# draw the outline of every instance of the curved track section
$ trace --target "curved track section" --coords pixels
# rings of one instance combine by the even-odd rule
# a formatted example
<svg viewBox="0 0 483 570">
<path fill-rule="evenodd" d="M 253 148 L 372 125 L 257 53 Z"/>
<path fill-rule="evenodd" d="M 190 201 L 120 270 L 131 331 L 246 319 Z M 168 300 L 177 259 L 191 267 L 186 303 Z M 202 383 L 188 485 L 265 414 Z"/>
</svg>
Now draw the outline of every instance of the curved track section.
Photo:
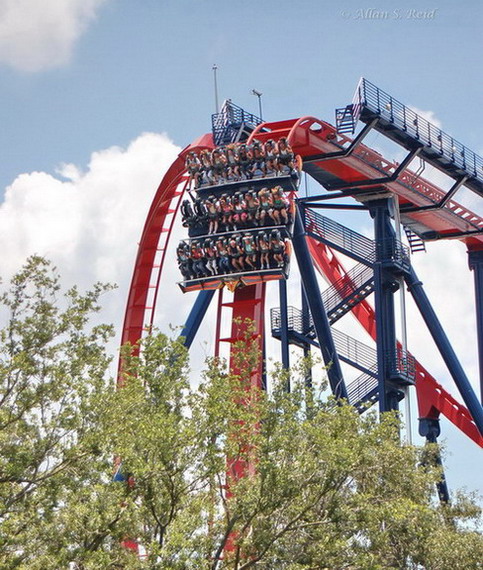
<svg viewBox="0 0 483 570">
<path fill-rule="evenodd" d="M 213 148 L 212 135 L 206 135 L 182 151 L 166 173 L 156 192 L 146 220 L 139 245 L 127 302 L 121 340 L 122 345 L 129 343 L 134 346 L 141 339 L 143 332 L 147 326 L 152 324 L 154 310 L 160 283 L 160 279 L 171 232 L 176 214 L 185 188 L 179 188 L 182 183 L 186 183 L 185 158 L 188 151 L 206 148 Z M 148 305 L 149 290 L 153 290 L 152 305 Z"/>
</svg>

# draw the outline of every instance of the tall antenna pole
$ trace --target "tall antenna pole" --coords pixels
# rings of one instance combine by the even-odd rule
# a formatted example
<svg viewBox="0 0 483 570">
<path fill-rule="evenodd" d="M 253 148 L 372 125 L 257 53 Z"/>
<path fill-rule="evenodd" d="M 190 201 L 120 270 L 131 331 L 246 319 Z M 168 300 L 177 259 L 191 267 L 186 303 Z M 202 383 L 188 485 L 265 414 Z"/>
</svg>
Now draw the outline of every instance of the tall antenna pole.
<svg viewBox="0 0 483 570">
<path fill-rule="evenodd" d="M 256 90 L 257 89 L 252 89 L 252 94 L 258 97 L 260 119 L 263 119 L 262 112 L 262 106 L 261 101 L 262 93 Z"/>
<path fill-rule="evenodd" d="M 212 68 L 214 75 L 214 84 L 215 104 L 215 113 L 218 113 L 219 111 L 218 89 L 217 80 L 217 72 L 218 66 L 214 63 Z"/>
</svg>

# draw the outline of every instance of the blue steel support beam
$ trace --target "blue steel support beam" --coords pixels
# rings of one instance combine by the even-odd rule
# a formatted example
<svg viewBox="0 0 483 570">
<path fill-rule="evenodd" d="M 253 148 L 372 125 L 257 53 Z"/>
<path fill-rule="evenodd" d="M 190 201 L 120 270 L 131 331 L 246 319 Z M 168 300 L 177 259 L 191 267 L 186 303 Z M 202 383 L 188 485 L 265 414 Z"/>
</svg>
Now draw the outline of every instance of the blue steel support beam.
<svg viewBox="0 0 483 570">
<path fill-rule="evenodd" d="M 280 310 L 281 326 L 281 348 L 282 364 L 283 368 L 287 370 L 290 366 L 289 359 L 289 349 L 288 326 L 288 314 L 287 291 L 287 284 L 284 278 L 279 281 Z M 289 392 L 289 386 L 287 386 Z"/>
<path fill-rule="evenodd" d="M 332 391 L 336 398 L 347 398 L 347 390 L 344 382 L 340 363 L 331 332 L 329 323 L 322 299 L 315 271 L 305 237 L 305 230 L 299 207 L 297 207 L 292 241 L 308 305 L 314 322 L 314 326 L 321 349 L 324 362 L 328 367 L 327 374 Z"/>
<path fill-rule="evenodd" d="M 437 439 L 440 434 L 440 426 L 439 419 L 433 418 L 420 418 L 419 423 L 419 432 L 421 436 L 426 437 L 427 443 L 437 444 Z M 448 504 L 450 500 L 449 492 L 444 471 L 440 451 L 439 453 L 439 446 L 436 453 L 432 455 L 432 460 L 437 466 L 441 468 L 441 479 L 436 483 L 439 498 L 442 503 Z"/>
<path fill-rule="evenodd" d="M 207 290 L 205 291 L 200 291 L 196 300 L 192 308 L 185 325 L 180 335 L 180 336 L 185 338 L 184 343 L 188 349 L 191 345 L 213 297 L 215 292 L 214 290 Z"/>
<path fill-rule="evenodd" d="M 301 287 L 301 296 L 302 318 L 302 332 L 304 336 L 308 333 L 310 326 L 310 312 L 304 290 L 303 285 Z M 312 388 L 312 372 L 310 367 L 307 367 L 306 371 L 305 384 L 308 388 Z M 303 347 L 304 358 L 309 358 L 311 351 L 309 342 Z"/>
<path fill-rule="evenodd" d="M 469 266 L 474 272 L 475 294 L 476 317 L 477 327 L 478 350 L 479 362 L 480 386 L 480 398 L 483 405 L 483 251 L 468 251 L 469 261 Z"/>
<path fill-rule="evenodd" d="M 470 383 L 449 341 L 423 288 L 422 283 L 418 278 L 413 268 L 411 268 L 410 273 L 404 276 L 409 290 L 414 299 L 419 310 L 432 336 L 453 379 L 459 390 L 464 402 L 471 414 L 479 431 L 483 436 L 483 408 L 474 392 Z"/>
<path fill-rule="evenodd" d="M 384 266 L 391 254 L 391 248 L 387 247 L 387 243 L 395 243 L 396 236 L 391 221 L 388 198 L 369 203 L 370 212 L 374 220 L 376 251 L 376 261 L 374 265 L 374 283 L 376 323 L 376 338 L 378 369 L 379 412 L 385 412 L 398 409 L 399 393 L 396 387 L 390 382 L 390 362 L 389 355 L 395 354 L 396 348 L 396 332 L 394 302 L 394 293 L 398 288 L 397 281 L 390 271 Z"/>
</svg>

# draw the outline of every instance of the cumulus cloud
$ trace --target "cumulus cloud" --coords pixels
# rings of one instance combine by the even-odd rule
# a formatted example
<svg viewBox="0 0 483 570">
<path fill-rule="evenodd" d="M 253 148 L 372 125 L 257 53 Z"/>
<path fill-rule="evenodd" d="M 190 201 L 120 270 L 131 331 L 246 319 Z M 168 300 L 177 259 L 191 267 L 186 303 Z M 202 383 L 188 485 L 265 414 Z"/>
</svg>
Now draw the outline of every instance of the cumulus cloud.
<svg viewBox="0 0 483 570">
<path fill-rule="evenodd" d="M 20 70 L 30 72 L 37 72 L 45 69 L 63 65 L 69 61 L 75 44 L 88 25 L 95 17 L 99 9 L 107 0 L 0 0 L 0 62 Z"/>
<path fill-rule="evenodd" d="M 442 128 L 442 123 L 440 120 L 432 110 L 424 110 L 420 109 L 417 107 L 412 106 L 411 108 L 415 113 L 429 122 L 433 125 L 440 129 Z"/>
<path fill-rule="evenodd" d="M 146 215 L 156 189 L 164 173 L 180 151 L 164 134 L 145 133 L 130 143 L 127 148 L 114 147 L 93 153 L 85 171 L 72 164 L 62 165 L 55 175 L 43 172 L 20 174 L 6 190 L 4 201 L 0 206 L 0 247 L 2 251 L 2 278 L 6 278 L 18 269 L 28 256 L 35 253 L 51 259 L 57 266 L 66 285 L 77 284 L 85 289 L 97 280 L 119 284 L 119 291 L 106 297 L 103 319 L 120 327 L 138 243 Z M 175 263 L 167 264 L 173 281 L 179 279 L 175 272 Z"/>
</svg>

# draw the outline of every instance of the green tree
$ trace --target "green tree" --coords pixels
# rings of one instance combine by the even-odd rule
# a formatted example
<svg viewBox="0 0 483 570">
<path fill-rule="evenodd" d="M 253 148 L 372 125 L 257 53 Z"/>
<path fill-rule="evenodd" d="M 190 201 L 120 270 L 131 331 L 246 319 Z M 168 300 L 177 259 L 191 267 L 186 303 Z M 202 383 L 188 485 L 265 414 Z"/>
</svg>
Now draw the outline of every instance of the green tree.
<svg viewBox="0 0 483 570">
<path fill-rule="evenodd" d="M 483 559 L 483 537 L 475 529 L 480 511 L 467 496 L 456 497 L 451 505 L 441 507 L 434 498 L 434 485 L 441 473 L 422 459 L 432 451 L 400 444 L 398 419 L 389 414 L 380 421 L 369 412 L 360 417 L 351 407 L 322 400 L 304 385 L 306 361 L 290 370 L 293 392 L 285 393 L 286 372 L 275 371 L 270 393 L 260 392 L 249 381 L 259 355 L 250 335 L 233 352 L 242 376 L 231 375 L 222 359 L 209 360 L 199 387 L 191 389 L 187 352 L 182 343 L 160 333 L 145 337 L 139 347 L 124 347 L 122 388 L 106 377 L 110 360 L 104 351 L 111 329 L 88 321 L 106 287 L 98 285 L 82 296 L 74 288 L 61 298 L 58 279 L 44 260 L 33 257 L 13 281 L 10 290 L 1 298 L 9 321 L 1 333 L 0 478 L 0 568 L 85 569 L 123 568 L 238 570 L 253 568 L 276 569 L 478 569 Z M 124 482 L 112 482 L 114 460 L 121 457 Z M 126 539 L 137 540 L 140 555 L 121 546 Z"/>
</svg>

